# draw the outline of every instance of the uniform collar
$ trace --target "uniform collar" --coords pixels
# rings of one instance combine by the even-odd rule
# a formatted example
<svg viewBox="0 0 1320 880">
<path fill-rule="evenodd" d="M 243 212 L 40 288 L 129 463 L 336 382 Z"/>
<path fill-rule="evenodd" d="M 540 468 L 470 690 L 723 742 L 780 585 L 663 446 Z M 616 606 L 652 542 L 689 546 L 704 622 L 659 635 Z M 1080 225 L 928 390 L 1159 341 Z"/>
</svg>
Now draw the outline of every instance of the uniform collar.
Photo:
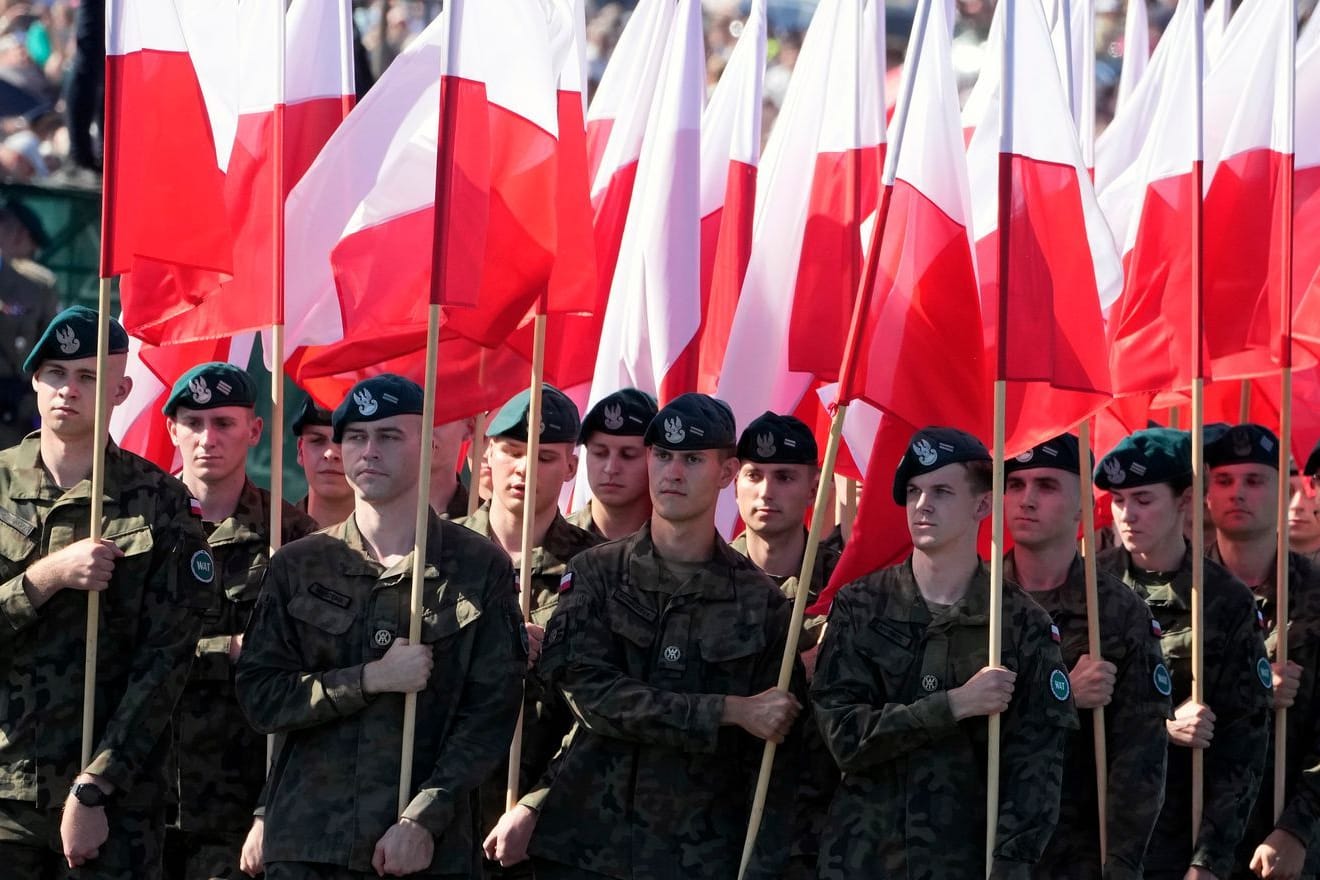
<svg viewBox="0 0 1320 880">
<path fill-rule="evenodd" d="M 207 542 L 213 547 L 228 544 L 237 544 L 264 540 L 263 535 L 268 526 L 270 515 L 269 507 L 262 492 L 249 479 L 246 480 L 233 513 L 216 525 Z"/>
<path fill-rule="evenodd" d="M 1057 594 L 1059 610 L 1082 614 L 1086 613 L 1084 562 L 1080 554 L 1074 554 L 1063 583 L 1056 589 L 1048 591 Z M 1020 586 L 1020 582 L 1017 577 L 1014 551 L 1010 550 L 1005 556 L 1004 579 Z M 1030 596 L 1032 592 L 1022 588 Z"/>
<path fill-rule="evenodd" d="M 352 552 L 351 559 L 340 566 L 340 571 L 347 576 L 369 576 L 379 579 L 388 573 L 392 576 L 406 574 L 412 572 L 413 550 L 398 563 L 388 569 L 373 557 L 356 523 L 355 513 L 341 523 L 331 528 L 327 534 L 343 541 Z M 441 518 L 432 510 L 429 514 L 425 577 L 429 578 L 438 577 L 442 552 Z"/>
<path fill-rule="evenodd" d="M 9 496 L 16 501 L 31 500 L 71 501 L 90 499 L 91 482 L 88 477 L 66 490 L 56 484 L 42 462 L 40 451 L 40 431 L 27 435 L 19 445 L 15 466 L 16 475 Z M 112 441 L 108 441 L 105 456 L 105 485 L 122 487 L 122 480 L 126 454 Z M 114 504 L 116 499 L 108 490 L 103 493 L 103 502 Z"/>
<path fill-rule="evenodd" d="M 675 591 L 674 596 L 699 594 L 705 598 L 717 600 L 732 600 L 736 598 L 735 575 L 738 569 L 748 564 L 747 560 L 723 541 L 716 538 L 713 556 L 696 575 L 690 578 Z M 657 554 L 651 535 L 651 528 L 649 520 L 635 535 L 628 539 L 630 545 L 626 551 L 631 581 L 634 586 L 657 583 L 661 575 L 661 557 Z"/>
<path fill-rule="evenodd" d="M 894 620 L 912 623 L 933 623 L 931 611 L 920 591 L 912 567 L 912 556 L 894 569 L 893 591 L 885 609 L 885 616 Z M 951 608 L 945 620 L 963 625 L 980 625 L 989 620 L 989 572 L 984 563 L 979 561 L 977 567 L 962 599 Z"/>
<path fill-rule="evenodd" d="M 1173 574 L 1172 580 L 1168 582 L 1168 597 L 1163 599 L 1164 603 L 1171 607 L 1184 610 L 1190 609 L 1191 574 L 1191 552 L 1189 548 L 1185 550 L 1180 566 Z M 1119 573 L 1124 583 L 1144 598 L 1149 599 L 1151 588 L 1134 574 L 1134 563 L 1130 552 L 1121 545 L 1114 550 L 1120 565 Z"/>
</svg>

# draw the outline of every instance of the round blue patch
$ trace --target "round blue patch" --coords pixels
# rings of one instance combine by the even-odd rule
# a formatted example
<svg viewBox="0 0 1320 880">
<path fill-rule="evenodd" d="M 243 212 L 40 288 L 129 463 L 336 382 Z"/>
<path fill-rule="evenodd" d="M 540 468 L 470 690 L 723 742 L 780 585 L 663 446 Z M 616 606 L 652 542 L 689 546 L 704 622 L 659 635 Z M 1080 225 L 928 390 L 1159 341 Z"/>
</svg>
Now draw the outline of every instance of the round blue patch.
<svg viewBox="0 0 1320 880">
<path fill-rule="evenodd" d="M 207 550 L 198 550 L 192 556 L 190 562 L 190 568 L 193 575 L 197 580 L 203 583 L 211 583 L 214 578 L 214 561 Z"/>
<path fill-rule="evenodd" d="M 1258 660 L 1257 667 L 1257 674 L 1263 686 L 1268 690 L 1272 690 L 1272 672 L 1271 667 L 1267 659 L 1263 657 Z"/>
<path fill-rule="evenodd" d="M 1050 690 L 1055 699 L 1061 702 L 1067 701 L 1071 693 L 1070 683 L 1066 674 L 1061 669 L 1056 669 L 1051 672 L 1049 682 Z"/>
<path fill-rule="evenodd" d="M 1172 684 L 1171 677 L 1166 667 L 1163 663 L 1159 663 L 1155 668 L 1153 674 L 1153 680 L 1155 688 L 1159 694 L 1167 697 L 1171 695 L 1172 689 Z"/>
</svg>

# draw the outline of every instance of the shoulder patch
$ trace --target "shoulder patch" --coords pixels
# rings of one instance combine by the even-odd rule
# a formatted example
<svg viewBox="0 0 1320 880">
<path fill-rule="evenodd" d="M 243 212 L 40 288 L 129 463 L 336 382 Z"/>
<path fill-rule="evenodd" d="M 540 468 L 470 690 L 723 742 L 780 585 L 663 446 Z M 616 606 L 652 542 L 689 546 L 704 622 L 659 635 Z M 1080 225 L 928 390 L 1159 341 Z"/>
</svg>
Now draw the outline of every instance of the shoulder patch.
<svg viewBox="0 0 1320 880">
<path fill-rule="evenodd" d="M 1151 632 L 1154 637 L 1162 638 L 1163 632 L 1162 628 L 1158 620 L 1151 618 L 1150 625 Z"/>
<path fill-rule="evenodd" d="M 572 571 L 567 572 L 561 577 L 559 585 L 558 592 L 562 594 L 571 590 L 574 582 L 574 575 Z"/>
<path fill-rule="evenodd" d="M 202 507 L 199 500 L 190 495 L 189 498 L 189 505 L 190 513 L 200 519 L 203 515 Z"/>
<path fill-rule="evenodd" d="M 1055 668 L 1051 673 L 1049 680 L 1049 686 L 1051 694 L 1054 698 L 1060 702 L 1065 702 L 1069 699 L 1071 692 L 1070 682 L 1066 674 L 1063 670 Z"/>
<path fill-rule="evenodd" d="M 199 582 L 210 584 L 214 579 L 215 572 L 213 559 L 208 550 L 197 550 L 190 559 L 190 569 L 192 574 Z"/>
<path fill-rule="evenodd" d="M 1167 697 L 1171 695 L 1172 691 L 1172 683 L 1170 674 L 1165 666 L 1162 662 L 1157 664 L 1153 672 L 1153 683 L 1156 690 L 1160 695 Z"/>
<path fill-rule="evenodd" d="M 1256 669 L 1258 677 L 1264 688 L 1272 691 L 1272 670 L 1267 658 L 1262 657 L 1257 660 Z"/>
<path fill-rule="evenodd" d="M 1268 628 L 1263 612 L 1257 606 L 1256 612 L 1258 627 L 1263 631 L 1267 630 Z"/>
<path fill-rule="evenodd" d="M 1055 643 L 1061 643 L 1061 634 L 1057 624 L 1051 623 L 1049 628 L 1051 640 Z"/>
</svg>

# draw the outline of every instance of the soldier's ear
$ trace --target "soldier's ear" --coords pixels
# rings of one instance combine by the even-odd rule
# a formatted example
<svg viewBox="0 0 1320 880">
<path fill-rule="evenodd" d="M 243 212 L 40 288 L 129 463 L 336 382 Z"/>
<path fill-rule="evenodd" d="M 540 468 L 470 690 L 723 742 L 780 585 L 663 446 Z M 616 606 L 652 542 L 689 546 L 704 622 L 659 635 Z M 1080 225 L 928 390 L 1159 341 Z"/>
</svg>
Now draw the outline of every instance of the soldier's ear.
<svg viewBox="0 0 1320 880">
<path fill-rule="evenodd" d="M 264 426 L 264 420 L 259 416 L 253 414 L 250 419 L 249 424 L 249 431 L 248 444 L 250 448 L 254 448 L 259 444 L 262 434 Z"/>
<path fill-rule="evenodd" d="M 579 457 L 575 449 L 567 453 L 567 473 L 564 482 L 567 483 L 572 482 L 576 476 L 579 464 Z"/>
<path fill-rule="evenodd" d="M 741 468 L 741 462 L 735 455 L 730 455 L 721 462 L 719 478 L 719 488 L 723 489 L 729 486 L 737 476 Z"/>
<path fill-rule="evenodd" d="M 123 403 L 127 398 L 131 392 L 133 385 L 133 380 L 130 376 L 124 375 L 117 380 L 112 400 L 112 406 L 117 406 Z"/>
</svg>

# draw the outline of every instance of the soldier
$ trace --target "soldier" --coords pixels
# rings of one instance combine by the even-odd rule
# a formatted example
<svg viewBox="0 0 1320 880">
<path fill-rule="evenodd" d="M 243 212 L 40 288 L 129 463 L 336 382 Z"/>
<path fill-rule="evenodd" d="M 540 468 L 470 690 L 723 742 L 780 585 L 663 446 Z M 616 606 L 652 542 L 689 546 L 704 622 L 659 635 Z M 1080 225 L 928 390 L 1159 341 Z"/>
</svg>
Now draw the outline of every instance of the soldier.
<svg viewBox="0 0 1320 880">
<path fill-rule="evenodd" d="M 432 432 L 432 464 L 429 482 L 430 504 L 444 519 L 457 520 L 468 516 L 469 494 L 454 469 L 463 443 L 472 438 L 474 423 L 473 418 L 466 418 L 435 426 Z"/>
<path fill-rule="evenodd" d="M 1005 578 L 1022 587 L 1050 616 L 1061 637 L 1061 651 L 1078 709 L 1104 708 L 1107 751 L 1107 862 L 1101 862 L 1093 725 L 1086 723 L 1067 740 L 1059 824 L 1032 876 L 1043 880 L 1115 880 L 1142 877 L 1144 854 L 1163 802 L 1171 681 L 1161 653 L 1159 631 L 1145 602 L 1111 575 L 1099 575 L 1096 586 L 1102 657 L 1089 654 L 1085 575 L 1076 540 L 1081 513 L 1079 442 L 1073 435 L 1061 435 L 1005 462 L 1005 521 L 1015 546 L 1005 559 Z"/>
<path fill-rule="evenodd" d="M 1053 832 L 1058 813 L 1065 741 L 1078 726 L 1068 679 L 1048 616 L 1012 583 L 1003 584 L 1003 665 L 988 666 L 990 577 L 976 550 L 979 523 L 991 512 L 991 457 L 978 439 L 949 427 L 918 430 L 899 464 L 893 486 L 894 502 L 905 505 L 914 551 L 908 562 L 873 573 L 840 589 L 834 599 L 812 689 L 812 701 L 824 738 L 844 774 L 821 845 L 820 878 L 899 877 L 915 879 L 982 876 L 985 870 L 986 717 L 1002 713 L 1001 786 L 992 878 L 1027 877 Z"/>
<path fill-rule="evenodd" d="M 171 439 L 182 455 L 182 481 L 199 503 L 222 594 L 217 610 L 206 616 L 188 683 L 176 709 L 174 723 L 178 813 L 166 837 L 166 872 L 184 880 L 236 877 L 241 847 L 266 776 L 266 744 L 241 714 L 234 691 L 233 668 L 242 650 L 243 635 L 269 561 L 270 493 L 253 485 L 246 472 L 246 454 L 259 443 L 263 424 L 254 411 L 257 387 L 245 371 L 229 363 L 211 362 L 193 367 L 176 381 L 162 409 Z M 281 544 L 289 543 L 316 530 L 316 523 L 286 502 L 282 510 Z"/>
<path fill-rule="evenodd" d="M 584 507 L 567 518 L 570 523 L 591 532 L 603 540 L 613 540 L 631 535 L 644 525 L 650 517 L 651 507 L 647 484 L 646 453 L 642 438 L 657 410 L 656 402 L 649 394 L 632 388 L 626 388 L 606 396 L 591 409 L 583 421 L 578 441 L 585 447 L 588 482 L 592 496 Z"/>
<path fill-rule="evenodd" d="M 39 425 L 35 400 L 29 392 L 27 376 L 22 368 L 34 342 L 59 311 L 59 300 L 55 287 L 55 275 L 32 259 L 40 245 L 45 245 L 45 232 L 35 214 L 25 206 L 15 203 L 0 208 L 0 449 L 14 445 Z"/>
<path fill-rule="evenodd" d="M 1237 854 L 1235 877 L 1248 878 L 1259 876 L 1278 878 L 1314 877 L 1320 868 L 1320 850 L 1315 845 L 1320 827 L 1320 703 L 1316 673 L 1320 657 L 1320 576 L 1308 559 L 1290 552 L 1289 565 L 1288 664 L 1271 663 L 1274 689 L 1273 708 L 1288 708 L 1285 772 L 1285 807 L 1277 822 L 1274 817 L 1274 751 L 1270 737 L 1261 790 Z M 1209 555 L 1249 586 L 1269 631 L 1265 645 L 1273 657 L 1281 619 L 1277 603 L 1278 439 L 1269 429 L 1247 423 L 1206 435 L 1205 458 L 1209 479 L 1206 504 L 1217 529 L 1217 542 Z"/>
<path fill-rule="evenodd" d="M 353 513 L 354 492 L 345 479 L 340 447 L 332 440 L 331 413 L 318 405 L 308 396 L 290 426 L 297 439 L 297 462 L 303 468 L 308 495 L 296 506 L 322 527 L 341 522 Z"/>
<path fill-rule="evenodd" d="M 757 848 L 746 877 L 778 878 L 787 858 L 801 723 L 799 697 L 775 689 L 791 612 L 788 601 L 762 572 L 720 540 L 714 521 L 718 495 L 737 475 L 735 422 L 726 404 L 705 395 L 684 394 L 659 411 L 645 435 L 653 516 L 636 535 L 583 552 L 569 566 L 547 637 L 540 673 L 566 696 L 578 722 L 571 744 L 556 761 L 555 775 L 530 844 L 538 880 L 565 878 L 723 878 L 736 876 L 764 739 L 785 744 L 776 765 Z M 793 687 L 801 694 L 800 666 Z"/>
<path fill-rule="evenodd" d="M 267 880 L 364 878 L 369 876 L 472 877 L 480 861 L 469 796 L 503 754 L 517 715 L 526 644 L 507 556 L 489 543 L 433 514 L 429 520 L 421 645 L 407 640 L 421 443 L 427 435 L 421 423 L 422 391 L 415 383 L 387 373 L 359 382 L 333 414 L 333 428 L 356 499 L 354 514 L 341 524 L 287 545 L 273 556 L 238 663 L 238 696 L 242 708 L 258 731 L 285 735 L 268 782 L 264 855 Z M 411 798 L 401 815 L 397 807 L 405 693 L 418 693 Z"/>
<path fill-rule="evenodd" d="M 730 545 L 752 561 L 776 582 L 789 599 L 795 595 L 808 535 L 804 520 L 819 486 L 820 470 L 817 464 L 817 445 L 809 428 L 797 418 L 766 412 L 749 424 L 742 433 L 736 450 L 740 468 L 735 483 L 736 498 L 745 529 Z M 813 721 L 804 725 L 804 765 L 796 800 L 792 850 L 787 878 L 814 877 L 826 813 L 839 781 L 839 772 Z M 812 604 L 827 584 L 841 554 L 841 546 L 830 540 L 820 542 L 807 593 Z M 798 647 L 809 683 L 812 676 L 825 616 L 806 617 Z"/>
<path fill-rule="evenodd" d="M 105 499 L 101 541 L 88 538 L 90 477 L 94 455 L 97 314 L 76 306 L 60 313 L 33 346 L 23 367 L 31 375 L 41 419 L 40 431 L 0 454 L 0 736 L 0 861 L 5 875 L 32 880 L 73 876 L 103 880 L 159 880 L 161 869 L 170 714 L 183 689 L 206 611 L 214 605 L 214 567 L 185 486 L 149 463 L 109 443 L 105 453 Z M 79 762 L 88 591 L 101 593 L 92 759 L 85 767 Z M 108 410 L 125 399 L 132 384 L 124 375 L 128 338 L 120 325 L 112 321 L 106 377 Z"/>
<path fill-rule="evenodd" d="M 1268 711 L 1271 701 L 1271 669 L 1266 656 L 1251 592 L 1219 564 L 1206 559 L 1204 571 L 1204 653 L 1207 671 L 1204 704 L 1191 702 L 1191 552 L 1183 533 L 1188 505 L 1200 502 L 1191 497 L 1190 435 L 1168 428 L 1150 428 L 1127 437 L 1099 462 L 1094 485 L 1111 493 L 1112 509 L 1122 545 L 1097 556 L 1100 569 L 1118 578 L 1147 602 L 1162 632 L 1161 646 L 1172 683 L 1174 718 L 1166 723 L 1170 739 L 1164 802 L 1146 857 L 1147 880 L 1222 880 L 1229 877 L 1261 779 L 1268 729 Z M 1191 824 L 1192 749 L 1204 749 L 1204 794 L 1202 823 L 1193 840 Z"/>
<path fill-rule="evenodd" d="M 549 385 L 543 387 L 536 507 L 532 531 L 533 557 L 531 569 L 531 621 L 528 628 L 535 654 L 558 598 L 559 587 L 570 560 L 585 549 L 599 543 L 598 537 L 568 523 L 558 511 L 558 490 L 575 476 L 577 460 L 573 450 L 580 429 L 576 407 L 563 393 Z M 506 813 L 507 763 L 502 763 L 480 788 L 481 829 L 489 834 L 484 844 L 487 874 L 508 877 L 531 877 L 531 865 L 526 862 L 525 848 L 545 792 L 537 785 L 572 724 L 571 714 L 558 697 L 551 697 L 531 679 L 527 686 L 519 789 L 523 799 Z M 527 425 L 530 391 L 524 391 L 507 402 L 489 422 L 487 454 L 494 479 L 491 503 L 459 523 L 493 540 L 514 559 L 516 570 L 521 551 L 527 460 Z"/>
<path fill-rule="evenodd" d="M 1320 564 L 1320 495 L 1316 489 L 1314 478 L 1320 471 L 1320 443 L 1314 448 L 1300 473 L 1294 468 L 1290 476 L 1291 496 L 1289 510 L 1289 532 L 1290 546 L 1293 551 L 1309 557 L 1313 563 Z"/>
</svg>

